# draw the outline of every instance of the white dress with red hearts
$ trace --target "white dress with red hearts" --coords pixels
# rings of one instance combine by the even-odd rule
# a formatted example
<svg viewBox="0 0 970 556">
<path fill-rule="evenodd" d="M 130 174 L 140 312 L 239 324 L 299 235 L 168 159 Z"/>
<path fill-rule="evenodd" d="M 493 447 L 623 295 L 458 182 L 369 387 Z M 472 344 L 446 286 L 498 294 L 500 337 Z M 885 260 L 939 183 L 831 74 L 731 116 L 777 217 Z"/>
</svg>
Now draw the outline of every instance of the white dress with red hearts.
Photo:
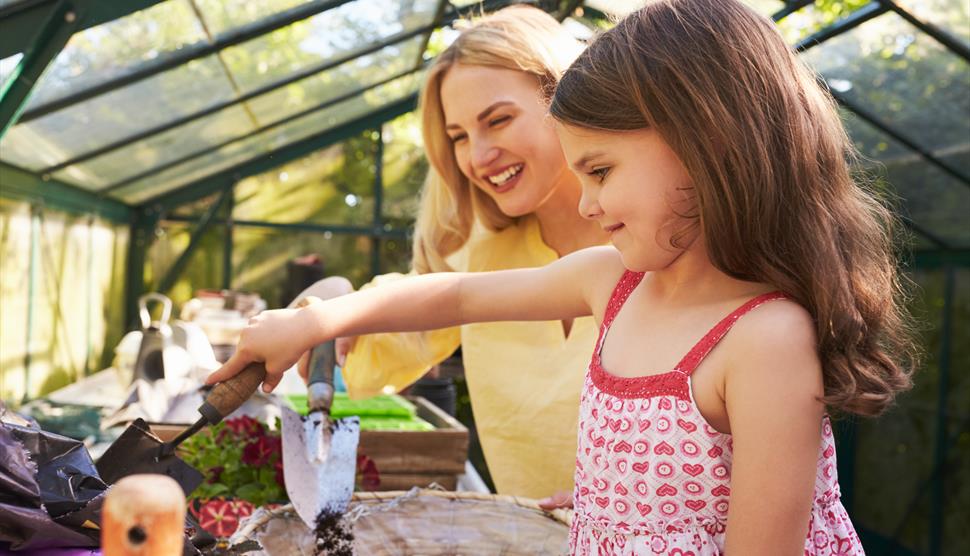
<svg viewBox="0 0 970 556">
<path fill-rule="evenodd" d="M 635 378 L 614 377 L 601 367 L 600 355 L 603 339 L 618 311 L 644 274 L 626 272 L 618 284 L 608 305 L 581 398 L 574 496 L 574 518 L 570 535 L 570 551 L 576 555 L 647 555 L 702 556 L 723 554 L 724 538 L 729 501 L 732 460 L 732 436 L 715 431 L 706 422 L 692 399 L 689 378 L 692 371 L 743 314 L 763 303 L 786 297 L 778 291 L 751 299 L 715 326 L 681 361 L 672 372 Z M 805 555 L 844 556 L 863 555 L 863 549 L 840 499 L 833 434 L 829 419 L 825 416 L 809 532 L 805 544 Z"/>
</svg>

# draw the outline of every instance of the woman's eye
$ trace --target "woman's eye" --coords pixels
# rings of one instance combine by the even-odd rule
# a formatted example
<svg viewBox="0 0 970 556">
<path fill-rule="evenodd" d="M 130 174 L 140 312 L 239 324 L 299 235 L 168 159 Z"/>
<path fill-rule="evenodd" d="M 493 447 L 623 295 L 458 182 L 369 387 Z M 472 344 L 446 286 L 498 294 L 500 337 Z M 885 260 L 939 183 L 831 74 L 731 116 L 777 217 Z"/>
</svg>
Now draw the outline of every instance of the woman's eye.
<svg viewBox="0 0 970 556">
<path fill-rule="evenodd" d="M 596 168 L 589 172 L 588 174 L 592 176 L 597 177 L 600 182 L 602 182 L 608 174 L 611 168 L 607 167 L 599 167 L 601 168 Z"/>
<path fill-rule="evenodd" d="M 454 144 L 465 139 L 468 136 L 465 134 L 455 134 L 457 135 L 450 136 L 450 141 Z"/>
<path fill-rule="evenodd" d="M 496 126 L 506 122 L 510 120 L 512 116 L 500 116 L 493 119 L 489 122 L 490 126 Z"/>
</svg>

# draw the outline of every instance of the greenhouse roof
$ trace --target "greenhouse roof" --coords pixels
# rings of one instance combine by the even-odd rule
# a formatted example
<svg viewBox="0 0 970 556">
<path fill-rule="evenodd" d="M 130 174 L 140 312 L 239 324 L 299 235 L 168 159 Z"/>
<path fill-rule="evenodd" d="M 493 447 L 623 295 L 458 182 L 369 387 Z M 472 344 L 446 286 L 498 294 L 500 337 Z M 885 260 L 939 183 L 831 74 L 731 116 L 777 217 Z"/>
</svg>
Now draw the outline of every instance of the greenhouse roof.
<svg viewBox="0 0 970 556">
<path fill-rule="evenodd" d="M 49 204 L 127 220 L 132 208 L 153 205 L 169 207 L 201 198 L 247 176 L 273 168 L 414 109 L 423 68 L 453 33 L 434 34 L 462 16 L 510 3 L 425 0 L 188 0 L 105 2 L 94 0 L 0 0 L 0 182 L 4 194 L 43 200 Z M 970 30 L 966 2 L 898 0 L 751 0 L 747 3 L 778 21 L 784 35 L 821 75 L 844 110 L 848 128 L 859 149 L 901 197 L 901 212 L 918 239 L 919 249 L 970 250 Z M 548 12 L 571 15 L 567 22 L 579 37 L 643 1 L 571 0 L 538 2 Z"/>
</svg>

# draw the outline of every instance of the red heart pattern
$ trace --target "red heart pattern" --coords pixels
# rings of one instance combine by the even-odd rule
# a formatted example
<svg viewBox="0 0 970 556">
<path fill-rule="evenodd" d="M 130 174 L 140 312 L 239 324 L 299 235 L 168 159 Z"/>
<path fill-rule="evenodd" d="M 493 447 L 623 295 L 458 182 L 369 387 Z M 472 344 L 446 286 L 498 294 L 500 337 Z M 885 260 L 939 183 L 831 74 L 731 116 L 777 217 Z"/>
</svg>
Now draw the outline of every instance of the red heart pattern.
<svg viewBox="0 0 970 556">
<path fill-rule="evenodd" d="M 674 371 L 637 378 L 615 378 L 600 367 L 598 355 L 594 356 L 582 391 L 577 454 L 575 516 L 570 534 L 570 553 L 582 556 L 597 554 L 675 554 L 679 556 L 697 556 L 722 553 L 729 501 L 733 438 L 710 427 L 692 400 L 689 373 L 721 337 L 705 337 Z M 818 457 L 814 500 L 825 500 L 825 510 L 816 502 L 805 546 L 811 556 L 859 556 L 863 552 L 844 508 L 839 504 L 834 442 L 830 421 L 825 416 L 821 429 L 822 441 Z M 628 272 L 618 285 L 604 317 L 604 331 L 642 274 Z M 722 335 L 736 319 L 724 319 L 728 327 L 716 328 Z"/>
</svg>

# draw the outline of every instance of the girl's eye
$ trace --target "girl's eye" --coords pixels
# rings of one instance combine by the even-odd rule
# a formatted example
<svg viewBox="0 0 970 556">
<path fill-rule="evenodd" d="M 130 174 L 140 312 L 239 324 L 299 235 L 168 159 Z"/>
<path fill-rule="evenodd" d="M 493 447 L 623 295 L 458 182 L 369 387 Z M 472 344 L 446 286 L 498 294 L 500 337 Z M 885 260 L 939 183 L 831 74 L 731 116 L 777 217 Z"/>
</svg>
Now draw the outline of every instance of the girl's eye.
<svg viewBox="0 0 970 556">
<path fill-rule="evenodd" d="M 489 125 L 493 127 L 499 125 L 508 121 L 511 119 L 511 116 L 500 116 L 490 120 Z"/>
<path fill-rule="evenodd" d="M 457 135 L 450 136 L 450 142 L 454 144 L 465 139 L 468 136 L 465 134 L 455 134 Z"/>
<path fill-rule="evenodd" d="M 601 168 L 596 168 L 589 172 L 588 174 L 597 178 L 601 183 L 605 179 L 611 169 L 608 167 L 599 167 Z"/>
</svg>

